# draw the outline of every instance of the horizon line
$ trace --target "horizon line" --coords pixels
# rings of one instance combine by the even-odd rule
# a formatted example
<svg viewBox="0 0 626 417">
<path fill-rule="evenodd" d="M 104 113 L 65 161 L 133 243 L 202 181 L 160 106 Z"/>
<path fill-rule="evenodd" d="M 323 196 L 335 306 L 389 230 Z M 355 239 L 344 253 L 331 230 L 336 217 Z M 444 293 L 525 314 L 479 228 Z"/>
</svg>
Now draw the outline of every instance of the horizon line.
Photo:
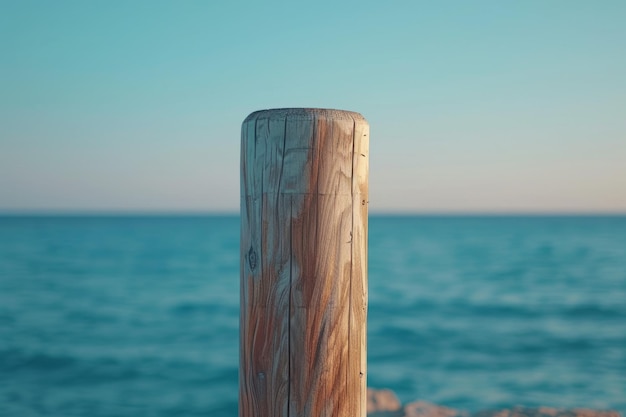
<svg viewBox="0 0 626 417">
<path fill-rule="evenodd" d="M 240 216 L 240 210 L 169 210 L 147 209 L 109 209 L 105 210 L 91 209 L 84 210 L 70 209 L 34 209 L 8 210 L 0 209 L 0 217 L 198 217 L 211 216 L 236 217 Z M 594 211 L 556 210 L 513 210 L 509 211 L 485 210 L 471 210 L 465 211 L 459 210 L 423 211 L 417 210 L 413 211 L 405 210 L 375 210 L 369 212 L 368 216 L 381 217 L 504 217 L 518 217 L 522 216 L 533 217 L 605 217 L 626 216 L 626 210 L 620 211 L 598 210 Z"/>
</svg>

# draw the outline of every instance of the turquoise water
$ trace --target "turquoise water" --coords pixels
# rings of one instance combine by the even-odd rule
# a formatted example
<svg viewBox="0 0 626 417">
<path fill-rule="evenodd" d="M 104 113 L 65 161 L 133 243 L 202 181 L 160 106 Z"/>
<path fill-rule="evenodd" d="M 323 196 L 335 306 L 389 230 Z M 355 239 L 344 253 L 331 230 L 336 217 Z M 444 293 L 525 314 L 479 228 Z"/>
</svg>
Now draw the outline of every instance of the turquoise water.
<svg viewBox="0 0 626 417">
<path fill-rule="evenodd" d="M 370 217 L 369 264 L 368 385 L 392 388 L 404 402 L 420 398 L 457 408 L 472 410 L 513 405 L 612 408 L 626 414 L 626 217 Z M 237 416 L 239 265 L 239 217 L 55 217 L 0 217 L 0 416 Z"/>
</svg>

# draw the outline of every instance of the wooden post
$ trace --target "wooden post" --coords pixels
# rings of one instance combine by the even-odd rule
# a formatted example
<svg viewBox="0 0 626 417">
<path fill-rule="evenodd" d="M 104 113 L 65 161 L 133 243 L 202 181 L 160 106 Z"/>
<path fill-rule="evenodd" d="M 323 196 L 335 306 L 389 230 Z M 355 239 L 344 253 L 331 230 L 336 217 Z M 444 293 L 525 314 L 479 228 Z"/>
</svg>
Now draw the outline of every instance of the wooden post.
<svg viewBox="0 0 626 417">
<path fill-rule="evenodd" d="M 319 109 L 276 109 L 253 112 L 242 124 L 241 161 L 241 283 L 239 405 L 239 417 L 366 417 L 367 232 L 369 125 L 360 114 L 346 111 Z"/>
</svg>

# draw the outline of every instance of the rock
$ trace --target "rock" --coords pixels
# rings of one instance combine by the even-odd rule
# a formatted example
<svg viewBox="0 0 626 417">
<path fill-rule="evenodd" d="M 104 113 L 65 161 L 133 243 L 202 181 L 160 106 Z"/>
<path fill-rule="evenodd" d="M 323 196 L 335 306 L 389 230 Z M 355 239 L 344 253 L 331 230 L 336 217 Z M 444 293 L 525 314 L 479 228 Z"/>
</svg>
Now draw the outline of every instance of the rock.
<svg viewBox="0 0 626 417">
<path fill-rule="evenodd" d="M 466 411 L 453 409 L 423 401 L 415 401 L 402 406 L 397 397 L 390 389 L 367 389 L 367 409 L 368 417 L 622 417 L 619 412 L 611 410 L 606 411 L 587 409 L 561 409 L 548 407 L 530 408 L 519 406 L 508 409 L 492 410 L 485 410 L 470 414 Z"/>
<path fill-rule="evenodd" d="M 367 388 L 367 412 L 369 417 L 388 417 L 397 416 L 401 408 L 401 404 L 394 392 L 387 389 L 375 389 Z"/>
<path fill-rule="evenodd" d="M 510 409 L 494 410 L 487 410 L 478 412 L 473 414 L 472 417 L 620 417 L 620 413 L 616 411 L 608 411 L 585 409 L 561 409 L 548 407 L 530 408 L 519 406 Z"/>
<path fill-rule="evenodd" d="M 467 412 L 441 406 L 424 401 L 415 401 L 404 406 L 403 410 L 404 412 L 403 417 L 469 417 Z"/>
</svg>

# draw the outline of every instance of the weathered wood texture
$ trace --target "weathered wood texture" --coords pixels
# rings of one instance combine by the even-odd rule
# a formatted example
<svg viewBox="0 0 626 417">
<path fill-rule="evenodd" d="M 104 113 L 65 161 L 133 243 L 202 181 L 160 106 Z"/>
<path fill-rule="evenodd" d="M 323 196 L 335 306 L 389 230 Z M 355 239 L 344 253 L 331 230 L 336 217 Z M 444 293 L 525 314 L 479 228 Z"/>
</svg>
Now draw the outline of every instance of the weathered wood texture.
<svg viewBox="0 0 626 417">
<path fill-rule="evenodd" d="M 366 417 L 367 227 L 368 191 L 369 126 L 361 114 L 345 111 L 318 109 L 276 109 L 252 113 L 243 123 L 241 153 L 241 287 L 239 403 L 239 417 Z"/>
</svg>

